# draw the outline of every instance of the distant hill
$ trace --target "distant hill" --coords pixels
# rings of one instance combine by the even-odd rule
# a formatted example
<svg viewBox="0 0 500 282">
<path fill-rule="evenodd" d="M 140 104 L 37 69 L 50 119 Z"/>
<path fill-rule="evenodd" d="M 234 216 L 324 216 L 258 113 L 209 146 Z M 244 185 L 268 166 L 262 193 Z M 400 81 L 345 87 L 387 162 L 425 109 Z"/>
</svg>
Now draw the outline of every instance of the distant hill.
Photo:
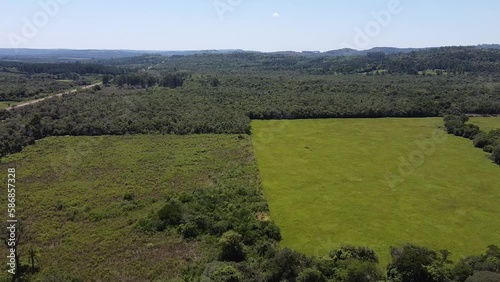
<svg viewBox="0 0 500 282">
<path fill-rule="evenodd" d="M 481 49 L 500 49 L 500 44 L 483 44 L 481 45 L 476 46 Z"/>
<path fill-rule="evenodd" d="M 82 50 L 60 49 L 10 49 L 0 48 L 0 60 L 19 60 L 42 61 L 76 61 L 117 59 L 134 57 L 146 54 L 150 54 L 166 56 L 186 56 L 198 54 L 216 54 L 239 53 L 249 52 L 254 53 L 267 53 L 265 52 L 258 52 L 235 49 L 221 50 L 214 50 L 168 51 L 146 50 Z M 302 52 L 290 51 L 271 52 L 271 54 L 294 55 L 305 56 L 364 56 L 370 53 L 379 52 L 387 54 L 403 54 L 425 50 L 436 49 L 436 47 L 428 48 L 407 48 L 385 47 L 377 47 L 367 50 L 356 50 L 347 48 L 323 52 L 315 51 L 304 51 Z M 500 49 L 500 44 L 481 44 L 483 45 L 471 46 L 480 49 Z"/>
<path fill-rule="evenodd" d="M 299 52 L 290 51 L 274 52 L 275 54 L 290 55 L 307 55 L 311 56 L 318 55 L 325 55 L 337 57 L 338 56 L 365 56 L 370 53 L 377 53 L 375 52 L 384 53 L 387 55 L 394 54 L 405 54 L 418 51 L 423 51 L 433 49 L 437 49 L 441 47 L 415 48 L 408 48 L 386 47 L 376 47 L 371 49 L 365 50 L 358 50 L 346 48 L 337 50 L 333 50 L 324 52 L 313 52 L 309 51 Z M 482 45 L 472 46 L 481 49 L 500 49 L 500 44 L 484 44 Z"/>
<path fill-rule="evenodd" d="M 155 54 L 165 56 L 184 56 L 198 54 L 219 54 L 244 52 L 241 50 L 211 50 L 189 51 L 166 51 L 144 50 L 82 50 L 60 49 L 5 49 L 0 48 L 0 59 L 17 60 L 24 60 L 28 59 L 36 61 L 54 60 L 61 61 L 89 60 L 96 59 L 115 59 L 139 56 L 145 54 Z"/>
<path fill-rule="evenodd" d="M 367 53 L 381 52 L 387 55 L 394 54 L 404 54 L 419 51 L 421 51 L 440 48 L 439 47 L 417 48 L 407 48 L 385 47 L 377 47 L 367 50 L 359 50 L 361 51 L 350 49 L 344 49 L 328 51 L 324 53 L 335 56 L 351 56 L 356 55 L 361 56 L 369 54 Z M 482 44 L 484 45 L 473 46 L 480 49 L 500 49 L 500 44 Z"/>
</svg>

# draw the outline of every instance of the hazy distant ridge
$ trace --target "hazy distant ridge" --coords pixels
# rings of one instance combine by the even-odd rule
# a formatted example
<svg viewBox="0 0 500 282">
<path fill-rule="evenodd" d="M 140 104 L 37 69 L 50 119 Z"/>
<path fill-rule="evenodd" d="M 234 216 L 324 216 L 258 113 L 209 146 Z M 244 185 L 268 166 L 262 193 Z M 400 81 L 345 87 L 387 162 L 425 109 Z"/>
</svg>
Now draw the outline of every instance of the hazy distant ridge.
<svg viewBox="0 0 500 282">
<path fill-rule="evenodd" d="M 82 50 L 60 49 L 12 49 L 0 48 L 0 59 L 20 59 L 35 58 L 38 60 L 43 59 L 72 60 L 107 59 L 120 58 L 124 58 L 138 56 L 145 54 L 156 54 L 166 56 L 185 56 L 197 54 L 219 54 L 249 52 L 255 52 L 236 49 L 218 50 L 166 51 L 144 50 Z M 415 51 L 419 51 L 438 48 L 439 47 L 425 48 L 407 48 L 385 47 L 377 47 L 367 50 L 342 49 L 323 52 L 315 51 L 302 51 L 304 52 L 289 51 L 269 52 L 276 54 L 302 55 L 311 56 L 323 55 L 334 56 L 362 56 L 374 52 L 382 52 L 386 54 L 405 53 L 409 53 Z M 481 44 L 483 45 L 471 46 L 481 49 L 500 49 L 500 44 Z"/>
</svg>

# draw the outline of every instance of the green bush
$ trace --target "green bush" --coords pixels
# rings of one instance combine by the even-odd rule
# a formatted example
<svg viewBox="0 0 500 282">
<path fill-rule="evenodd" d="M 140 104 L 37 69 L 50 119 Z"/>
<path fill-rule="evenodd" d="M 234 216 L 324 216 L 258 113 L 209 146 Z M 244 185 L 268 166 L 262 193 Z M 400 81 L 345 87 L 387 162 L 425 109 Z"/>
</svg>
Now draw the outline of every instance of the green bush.
<svg viewBox="0 0 500 282">
<path fill-rule="evenodd" d="M 242 237 L 240 234 L 234 231 L 228 231 L 222 235 L 219 241 L 220 246 L 220 250 L 219 259 L 223 261 L 230 261 L 239 262 L 245 260 L 245 254 L 243 250 Z"/>
<path fill-rule="evenodd" d="M 466 124 L 464 127 L 462 136 L 469 139 L 473 139 L 475 136 L 481 132 L 479 126 L 471 124 Z"/>
<path fill-rule="evenodd" d="M 488 145 L 490 144 L 490 138 L 489 138 L 487 133 L 483 132 L 481 132 L 475 136 L 473 140 L 474 144 L 475 147 L 479 148 L 483 148 Z"/>
<path fill-rule="evenodd" d="M 279 228 L 274 222 L 270 221 L 266 221 L 261 223 L 262 227 L 263 225 L 263 230 L 266 236 L 271 239 L 279 242 L 282 239 L 280 230 Z"/>
<path fill-rule="evenodd" d="M 475 271 L 474 269 L 474 265 L 476 260 L 476 258 L 472 257 L 467 257 L 469 258 L 465 258 L 458 262 L 452 270 L 452 275 L 456 281 L 460 282 L 464 282 L 467 278 L 473 275 Z"/>
<path fill-rule="evenodd" d="M 492 156 L 494 161 L 496 162 L 494 163 L 500 164 L 500 145 L 499 145 L 494 148 Z"/>
<path fill-rule="evenodd" d="M 236 282 L 245 281 L 243 274 L 233 265 L 228 263 L 216 262 L 212 262 L 214 263 L 207 264 L 203 273 L 200 278 L 200 282 Z"/>
<path fill-rule="evenodd" d="M 134 200 L 135 196 L 135 194 L 131 192 L 130 193 L 126 193 L 123 198 L 123 199 L 127 201 L 131 201 Z"/>
<path fill-rule="evenodd" d="M 488 145 L 484 147 L 483 150 L 485 152 L 489 153 L 493 153 L 493 152 L 495 148 L 493 145 Z"/>
<path fill-rule="evenodd" d="M 178 201 L 171 199 L 158 211 L 158 215 L 159 219 L 167 225 L 174 226 L 180 224 L 182 220 L 182 216 L 183 214 L 182 210 L 182 206 Z"/>
<path fill-rule="evenodd" d="M 357 281 L 361 282 L 366 281 L 378 281 L 383 277 L 382 273 L 378 267 L 378 258 L 375 252 L 371 249 L 364 247 L 344 246 L 336 250 L 331 251 L 329 255 L 332 261 L 334 267 L 332 277 L 337 281 Z"/>
<path fill-rule="evenodd" d="M 179 227 L 180 234 L 186 239 L 192 239 L 197 237 L 200 233 L 197 226 L 193 223 L 189 222 L 191 223 L 184 224 Z"/>
<path fill-rule="evenodd" d="M 314 268 L 307 268 L 302 271 L 298 276 L 296 281 L 299 282 L 322 282 L 327 280 L 324 276 L 318 269 Z"/>
<path fill-rule="evenodd" d="M 482 132 L 478 126 L 470 124 L 464 124 L 464 122 L 468 121 L 468 117 L 465 116 L 449 115 L 444 117 L 445 125 L 446 129 L 448 133 L 453 134 L 457 136 L 461 136 L 473 140 L 474 146 L 480 148 L 482 148 L 484 152 L 492 153 L 492 159 L 496 162 L 494 163 L 500 164 L 500 129 L 490 131 L 489 133 Z"/>
<path fill-rule="evenodd" d="M 308 258 L 304 255 L 300 253 L 293 251 L 289 249 L 283 249 L 276 254 L 275 257 L 268 261 L 267 266 L 268 270 L 270 274 L 270 280 L 275 281 L 279 281 L 296 279 L 305 267 L 308 262 Z"/>
<path fill-rule="evenodd" d="M 443 277 L 447 274 L 446 264 L 450 262 L 447 260 L 448 252 L 443 252 L 442 256 L 434 251 L 424 248 L 408 244 L 398 248 L 392 247 L 391 250 L 392 261 L 387 268 L 389 281 L 408 281 L 429 282 L 442 281 Z"/>
<path fill-rule="evenodd" d="M 365 247 L 343 246 L 337 250 L 330 252 L 329 256 L 333 259 L 334 262 L 345 260 L 354 259 L 362 261 L 366 261 L 371 262 L 378 263 L 378 258 L 375 252 L 371 249 Z"/>
<path fill-rule="evenodd" d="M 379 268 L 377 263 L 371 262 L 369 261 L 351 260 L 346 268 L 346 276 L 344 281 L 349 282 L 377 282 L 382 280 L 383 275 Z"/>
<path fill-rule="evenodd" d="M 458 262 L 452 270 L 454 280 L 461 282 L 470 280 L 466 279 L 474 274 L 474 273 L 483 271 L 500 273 L 500 248 L 495 245 L 489 245 L 487 251 L 485 254 L 477 256 L 471 256 L 463 259 Z M 487 274 L 482 274 L 484 275 L 479 275 L 470 281 L 483 281 L 478 279 L 483 276 Z"/>
</svg>

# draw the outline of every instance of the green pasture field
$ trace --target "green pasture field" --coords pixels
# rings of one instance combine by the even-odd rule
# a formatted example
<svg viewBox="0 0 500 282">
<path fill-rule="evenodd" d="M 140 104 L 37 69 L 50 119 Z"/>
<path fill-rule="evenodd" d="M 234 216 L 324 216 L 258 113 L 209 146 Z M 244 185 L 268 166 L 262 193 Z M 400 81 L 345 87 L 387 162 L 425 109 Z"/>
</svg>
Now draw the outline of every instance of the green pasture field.
<svg viewBox="0 0 500 282">
<path fill-rule="evenodd" d="M 489 244 L 500 244 L 500 204 L 500 167 L 492 162 L 482 150 L 474 148 L 470 140 L 448 135 L 441 129 L 443 122 L 441 118 L 405 119 L 338 119 L 279 121 L 252 121 L 253 143 L 266 197 L 269 203 L 272 217 L 281 229 L 284 240 L 281 245 L 309 254 L 321 256 L 342 245 L 368 246 L 377 252 L 383 265 L 390 261 L 390 247 L 401 245 L 408 242 L 437 250 L 447 249 L 452 252 L 453 261 L 468 255 L 481 254 Z"/>
<path fill-rule="evenodd" d="M 194 262 L 204 257 L 206 246 L 200 240 L 186 241 L 174 232 L 147 234 L 137 228 L 138 221 L 159 210 L 172 192 L 208 188 L 218 185 L 233 185 L 235 181 L 248 181 L 244 179 L 235 179 L 225 176 L 232 169 L 242 170 L 241 164 L 252 161 L 246 158 L 253 153 L 249 137 L 229 135 L 174 136 L 150 135 L 112 137 L 52 137 L 40 141 L 21 152 L 2 159 L 0 181 L 7 183 L 7 169 L 14 166 L 17 171 L 17 217 L 23 221 L 24 229 L 20 245 L 20 253 L 23 264 L 28 264 L 28 253 L 31 248 L 36 249 L 37 266 L 42 268 L 34 279 L 45 281 L 68 281 L 63 277 L 74 277 L 89 281 L 169 281 L 177 279 L 182 269 L 189 261 Z M 8 279 L 5 262 L 0 280 Z M 7 249 L 1 247 L 0 256 L 6 261 Z M 6 193 L 0 204 L 7 209 Z"/>
<path fill-rule="evenodd" d="M 487 132 L 491 130 L 498 129 L 500 129 L 500 116 L 495 116 L 497 117 L 471 117 L 469 123 L 475 124 L 479 126 L 481 130 Z"/>
</svg>

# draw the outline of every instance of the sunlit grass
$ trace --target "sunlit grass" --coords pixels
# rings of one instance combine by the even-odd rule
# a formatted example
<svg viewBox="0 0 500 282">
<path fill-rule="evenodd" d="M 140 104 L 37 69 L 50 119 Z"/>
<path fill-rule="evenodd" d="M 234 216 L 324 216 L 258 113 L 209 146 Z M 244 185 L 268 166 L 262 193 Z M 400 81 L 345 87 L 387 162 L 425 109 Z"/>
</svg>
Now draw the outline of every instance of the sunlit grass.
<svg viewBox="0 0 500 282">
<path fill-rule="evenodd" d="M 498 202 L 500 195 L 500 168 L 492 162 L 482 150 L 473 147 L 470 140 L 444 134 L 438 128 L 443 122 L 441 118 L 424 119 L 345 119 L 278 121 L 252 121 L 253 140 L 266 197 L 269 203 L 272 217 L 281 228 L 284 240 L 282 245 L 308 254 L 323 255 L 343 244 L 367 246 L 375 249 L 384 264 L 390 260 L 389 247 L 408 242 L 438 250 L 447 249 L 452 252 L 454 260 L 467 255 L 479 254 L 490 244 L 500 244 L 500 206 Z M 434 142 L 433 136 L 445 141 Z M 387 177 L 398 182 L 388 181 Z M 429 145 L 423 146 L 416 142 Z"/>
<path fill-rule="evenodd" d="M 482 130 L 487 132 L 491 130 L 498 129 L 500 129 L 500 116 L 495 116 L 497 117 L 471 117 L 469 123 L 475 124 L 479 126 Z"/>
</svg>

